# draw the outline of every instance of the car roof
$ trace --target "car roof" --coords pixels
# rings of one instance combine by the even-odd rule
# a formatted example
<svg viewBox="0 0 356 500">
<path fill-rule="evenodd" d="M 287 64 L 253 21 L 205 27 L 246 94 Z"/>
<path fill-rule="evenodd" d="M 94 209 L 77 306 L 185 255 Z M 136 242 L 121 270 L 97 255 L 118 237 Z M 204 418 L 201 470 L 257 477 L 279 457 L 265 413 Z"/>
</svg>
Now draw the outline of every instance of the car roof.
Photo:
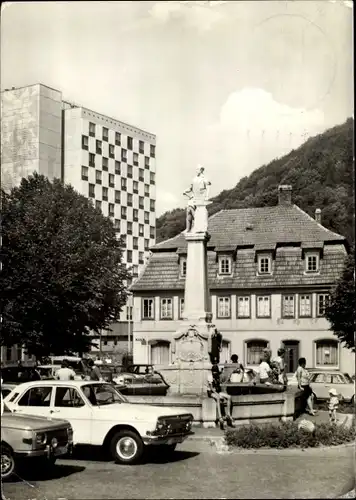
<svg viewBox="0 0 356 500">
<path fill-rule="evenodd" d="M 35 381 L 31 381 L 22 383 L 17 386 L 18 387 L 24 388 L 36 386 L 54 386 L 52 385 L 59 386 L 66 386 L 69 384 L 73 386 L 79 387 L 90 384 L 90 385 L 101 384 L 107 384 L 107 382 L 97 381 L 74 380 L 65 381 L 57 380 L 37 380 Z"/>
</svg>

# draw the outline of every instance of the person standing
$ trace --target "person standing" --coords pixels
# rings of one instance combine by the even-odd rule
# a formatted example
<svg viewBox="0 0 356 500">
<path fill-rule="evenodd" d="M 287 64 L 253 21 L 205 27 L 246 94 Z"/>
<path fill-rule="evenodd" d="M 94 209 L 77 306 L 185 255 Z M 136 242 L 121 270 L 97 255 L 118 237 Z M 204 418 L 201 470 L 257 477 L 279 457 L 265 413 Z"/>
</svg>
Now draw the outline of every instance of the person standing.
<svg viewBox="0 0 356 500">
<path fill-rule="evenodd" d="M 88 364 L 90 372 L 89 374 L 90 380 L 98 381 L 102 381 L 103 379 L 101 372 L 99 368 L 94 362 L 92 359 L 88 359 Z"/>
<path fill-rule="evenodd" d="M 74 370 L 70 368 L 68 361 L 64 359 L 61 364 L 61 368 L 57 371 L 55 375 L 55 379 L 59 380 L 64 381 L 74 380 L 76 375 Z"/>
<path fill-rule="evenodd" d="M 259 377 L 259 382 L 262 384 L 266 384 L 269 380 L 270 375 L 272 370 L 271 369 L 270 364 L 266 361 L 266 357 L 263 355 L 260 359 L 260 363 L 258 371 Z"/>
<path fill-rule="evenodd" d="M 332 387 L 329 391 L 329 396 L 330 396 L 328 404 L 329 415 L 330 423 L 336 423 L 337 419 L 337 413 L 336 413 L 338 408 L 339 402 L 337 391 L 333 388 Z"/>
<path fill-rule="evenodd" d="M 232 401 L 230 395 L 222 391 L 220 383 L 220 373 L 218 365 L 213 365 L 212 369 L 211 374 L 208 375 L 208 385 L 207 390 L 209 397 L 212 397 L 216 402 L 216 406 L 220 427 L 223 431 L 224 427 L 224 421 L 221 410 L 221 405 L 227 404 L 226 405 L 225 415 L 228 426 L 234 427 L 232 416 Z"/>
<path fill-rule="evenodd" d="M 285 350 L 284 348 L 280 348 L 277 352 L 277 356 L 273 359 L 273 363 L 277 366 L 278 366 L 278 383 L 280 384 L 287 385 L 287 378 L 285 372 L 285 363 L 284 358 L 285 354 Z"/>
<path fill-rule="evenodd" d="M 310 376 L 308 371 L 306 368 L 306 359 L 301 357 L 298 361 L 298 367 L 296 372 L 296 376 L 298 383 L 298 388 L 303 391 L 303 402 L 304 410 L 311 415 L 315 415 L 315 412 L 313 408 L 313 393 L 310 384 Z"/>
</svg>

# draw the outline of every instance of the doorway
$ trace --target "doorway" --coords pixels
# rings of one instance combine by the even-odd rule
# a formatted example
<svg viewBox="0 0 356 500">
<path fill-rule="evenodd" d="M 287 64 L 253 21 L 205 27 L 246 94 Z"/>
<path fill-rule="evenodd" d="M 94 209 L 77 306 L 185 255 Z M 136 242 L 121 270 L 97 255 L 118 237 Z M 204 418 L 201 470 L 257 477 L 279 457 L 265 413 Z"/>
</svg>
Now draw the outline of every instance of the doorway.
<svg viewBox="0 0 356 500">
<path fill-rule="evenodd" d="M 289 373 L 294 373 L 297 369 L 298 365 L 299 353 L 299 341 L 288 340 L 283 342 L 283 345 L 285 349 L 285 360 L 286 372 Z"/>
</svg>

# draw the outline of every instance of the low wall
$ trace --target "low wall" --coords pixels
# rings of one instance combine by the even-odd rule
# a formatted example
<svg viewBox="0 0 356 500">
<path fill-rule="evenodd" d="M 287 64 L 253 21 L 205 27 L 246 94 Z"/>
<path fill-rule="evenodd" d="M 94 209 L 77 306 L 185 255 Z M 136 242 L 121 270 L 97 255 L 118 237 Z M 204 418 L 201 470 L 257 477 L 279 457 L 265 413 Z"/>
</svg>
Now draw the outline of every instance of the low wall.
<svg viewBox="0 0 356 500">
<path fill-rule="evenodd" d="M 293 387 L 282 393 L 264 394 L 237 396 L 232 396 L 233 408 L 233 417 L 235 421 L 235 425 L 241 425 L 251 423 L 263 423 L 293 420 L 300 404 L 299 391 Z M 205 427 L 215 427 L 217 416 L 215 400 L 205 396 L 183 395 L 169 395 L 160 397 L 150 396 L 127 396 L 129 401 L 136 404 L 148 404 L 156 406 L 174 408 L 185 411 L 193 415 L 195 425 L 202 425 Z"/>
</svg>

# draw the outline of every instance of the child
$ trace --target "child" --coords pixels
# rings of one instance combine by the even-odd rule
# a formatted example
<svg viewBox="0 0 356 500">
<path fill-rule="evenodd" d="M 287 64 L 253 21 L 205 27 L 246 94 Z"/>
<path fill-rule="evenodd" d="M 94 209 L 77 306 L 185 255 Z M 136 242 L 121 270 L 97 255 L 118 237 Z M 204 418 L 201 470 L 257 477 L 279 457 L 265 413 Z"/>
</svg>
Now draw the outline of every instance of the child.
<svg viewBox="0 0 356 500">
<path fill-rule="evenodd" d="M 334 388 L 330 388 L 329 393 L 330 397 L 328 405 L 329 413 L 330 423 L 336 423 L 337 419 L 336 416 L 336 412 L 338 408 L 339 401 L 337 392 Z"/>
</svg>

